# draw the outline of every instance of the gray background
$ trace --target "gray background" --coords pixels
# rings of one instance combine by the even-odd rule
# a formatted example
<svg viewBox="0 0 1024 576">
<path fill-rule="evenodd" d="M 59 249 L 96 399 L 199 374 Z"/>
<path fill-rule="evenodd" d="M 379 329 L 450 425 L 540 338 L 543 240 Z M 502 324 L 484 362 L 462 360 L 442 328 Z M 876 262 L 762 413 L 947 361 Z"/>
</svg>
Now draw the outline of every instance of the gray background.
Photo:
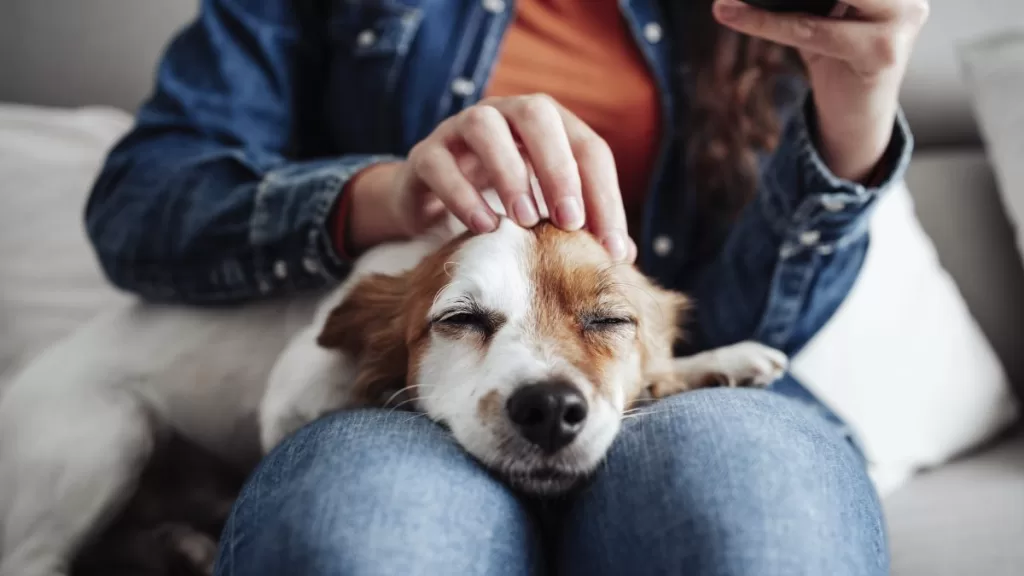
<svg viewBox="0 0 1024 576">
<path fill-rule="evenodd" d="M 0 0 L 0 100 L 63 106 L 106 104 L 133 110 L 149 91 L 156 63 L 169 37 L 197 12 L 198 0 Z"/>
<path fill-rule="evenodd" d="M 0 100 L 56 105 L 110 104 L 132 111 L 149 90 L 155 62 L 171 34 L 195 13 L 199 0 L 0 0 Z M 932 0 L 932 18 L 918 45 L 904 95 L 904 103 L 920 144 L 976 144 L 978 137 L 960 81 L 955 49 L 957 43 L 1003 27 L 1024 26 L 1024 0 Z"/>
</svg>

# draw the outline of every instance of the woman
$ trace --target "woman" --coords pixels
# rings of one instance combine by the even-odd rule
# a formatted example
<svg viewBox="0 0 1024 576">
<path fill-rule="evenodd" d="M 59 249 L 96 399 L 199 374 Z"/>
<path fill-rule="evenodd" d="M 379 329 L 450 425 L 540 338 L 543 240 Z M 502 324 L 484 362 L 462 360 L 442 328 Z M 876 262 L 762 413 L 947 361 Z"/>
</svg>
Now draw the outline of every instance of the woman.
<svg viewBox="0 0 1024 576">
<path fill-rule="evenodd" d="M 495 228 L 496 217 L 480 199 L 479 189 L 495 187 L 513 218 L 526 227 L 538 221 L 528 182 L 533 170 L 557 226 L 594 232 L 614 257 L 633 261 L 662 284 L 691 293 L 698 303 L 686 353 L 754 337 L 793 355 L 825 324 L 854 281 L 867 247 L 866 218 L 886 184 L 902 176 L 912 137 L 898 112 L 897 95 L 913 41 L 928 12 L 925 0 L 851 0 L 829 18 L 767 13 L 734 0 L 674 2 L 537 0 L 300 2 L 241 0 L 204 0 L 199 18 L 172 43 L 160 67 L 155 94 L 139 113 L 137 126 L 111 153 L 87 208 L 88 230 L 111 281 L 146 298 L 206 303 L 246 300 L 318 287 L 343 278 L 350 258 L 379 242 L 408 237 L 448 209 L 479 234 Z M 606 464 L 588 486 L 556 503 L 530 501 L 500 484 L 454 446 L 442 429 L 423 421 L 370 410 L 328 417 L 299 432 L 265 460 L 242 493 L 223 538 L 218 574 L 529 574 L 548 566 L 564 574 L 886 574 L 889 561 L 880 507 L 860 455 L 835 418 L 789 376 L 768 392 L 712 390 L 670 398 L 643 417 L 627 420 Z"/>
</svg>

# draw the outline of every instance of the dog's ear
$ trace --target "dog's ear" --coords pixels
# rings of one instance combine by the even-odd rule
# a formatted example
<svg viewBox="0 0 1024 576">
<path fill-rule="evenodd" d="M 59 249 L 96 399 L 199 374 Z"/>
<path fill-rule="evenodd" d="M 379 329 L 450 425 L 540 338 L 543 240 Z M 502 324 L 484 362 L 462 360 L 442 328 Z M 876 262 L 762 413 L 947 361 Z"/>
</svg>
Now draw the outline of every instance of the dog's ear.
<svg viewBox="0 0 1024 576">
<path fill-rule="evenodd" d="M 408 291 L 408 275 L 395 276 L 374 273 L 357 282 L 341 303 L 328 314 L 317 341 L 321 347 L 340 350 L 351 357 L 357 366 L 357 374 L 353 385 L 357 395 L 367 403 L 374 404 L 386 390 L 403 387 L 407 376 L 409 354 L 405 338 L 405 302 Z"/>
<path fill-rule="evenodd" d="M 690 307 L 690 300 L 680 293 L 664 289 L 645 278 L 640 285 L 644 287 L 634 296 L 636 308 L 639 312 L 638 323 L 638 336 L 640 340 L 644 375 L 647 376 L 664 372 L 672 363 L 674 345 L 682 335 L 681 326 Z"/>
</svg>

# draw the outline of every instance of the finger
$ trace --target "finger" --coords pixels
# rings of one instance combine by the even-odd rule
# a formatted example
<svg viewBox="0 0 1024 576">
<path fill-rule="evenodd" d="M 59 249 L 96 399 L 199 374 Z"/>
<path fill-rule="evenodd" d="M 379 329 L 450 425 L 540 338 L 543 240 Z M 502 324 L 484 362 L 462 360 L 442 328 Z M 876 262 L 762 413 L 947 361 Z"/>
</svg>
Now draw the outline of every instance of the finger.
<svg viewBox="0 0 1024 576">
<path fill-rule="evenodd" d="M 531 96 L 504 101 L 503 112 L 522 143 L 535 173 L 548 207 L 552 210 L 551 217 L 556 225 L 567 230 L 576 230 L 584 226 L 585 220 L 579 170 L 560 112 L 550 98 L 539 96 Z"/>
<path fill-rule="evenodd" d="M 851 6 L 845 2 L 837 2 L 835 6 L 832 9 L 828 16 L 832 18 L 842 18 L 849 14 L 853 13 L 855 9 Z"/>
<path fill-rule="evenodd" d="M 434 140 L 428 139 L 417 145 L 408 156 L 414 173 L 419 180 L 438 196 L 448 209 L 473 232 L 482 233 L 493 231 L 498 226 L 498 218 L 485 202 L 479 192 L 472 186 L 459 169 L 454 157 L 445 146 Z"/>
<path fill-rule="evenodd" d="M 833 19 L 793 13 L 775 13 L 754 8 L 736 0 L 718 0 L 715 5 L 715 15 L 722 23 L 739 32 L 816 54 L 857 64 L 858 68 L 870 70 L 889 66 L 897 60 L 895 36 L 892 26 L 887 23 Z"/>
<path fill-rule="evenodd" d="M 458 131 L 468 148 L 479 160 L 491 183 L 505 207 L 506 213 L 522 226 L 532 227 L 540 220 L 532 198 L 529 193 L 529 180 L 525 163 L 517 147 L 507 120 L 496 108 L 486 105 L 478 105 L 469 108 L 461 114 L 458 123 Z"/>
<path fill-rule="evenodd" d="M 856 12 L 858 17 L 871 20 L 881 20 L 891 18 L 899 15 L 911 4 L 918 0 L 844 0 L 836 5 L 841 14 L 851 9 Z M 833 12 L 834 17 L 837 12 Z"/>
<path fill-rule="evenodd" d="M 492 187 L 490 176 L 479 157 L 468 149 L 465 144 L 456 142 L 449 146 L 449 150 L 453 155 L 460 170 L 474 188 L 479 191 Z"/>
<path fill-rule="evenodd" d="M 628 254 L 627 261 L 632 262 L 631 263 L 636 261 L 638 253 L 638 249 L 634 241 L 630 237 L 628 245 L 629 250 Z"/>
<path fill-rule="evenodd" d="M 430 194 L 430 198 L 426 199 L 416 208 L 415 221 L 416 228 L 414 233 L 420 233 L 431 228 L 446 218 L 449 212 L 447 208 L 441 200 L 432 194 Z"/>
<path fill-rule="evenodd" d="M 613 154 L 607 143 L 582 121 L 564 109 L 562 116 L 573 153 L 578 164 L 588 228 L 602 243 L 615 260 L 626 260 L 630 258 L 630 246 L 632 242 L 627 233 L 627 222 Z"/>
</svg>

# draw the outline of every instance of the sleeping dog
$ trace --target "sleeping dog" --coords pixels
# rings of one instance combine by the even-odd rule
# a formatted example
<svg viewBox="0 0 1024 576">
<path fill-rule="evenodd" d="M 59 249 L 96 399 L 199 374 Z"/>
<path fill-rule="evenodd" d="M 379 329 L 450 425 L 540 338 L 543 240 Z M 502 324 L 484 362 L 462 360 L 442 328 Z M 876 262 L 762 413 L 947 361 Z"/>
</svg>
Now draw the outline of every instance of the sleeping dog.
<svg viewBox="0 0 1024 576">
<path fill-rule="evenodd" d="M 787 360 L 783 353 L 749 341 L 679 359 L 671 354 L 687 304 L 684 296 L 657 287 L 630 265 L 613 263 L 598 242 L 586 232 L 563 232 L 547 222 L 527 230 L 504 218 L 496 232 L 473 236 L 451 219 L 412 241 L 382 245 L 360 257 L 346 281 L 325 296 L 301 296 L 234 308 L 198 309 L 139 303 L 103 315 L 43 354 L 18 376 L 0 401 L 0 576 L 51 576 L 68 574 L 74 556 L 116 518 L 131 496 L 155 449 L 176 434 L 235 468 L 244 471 L 296 429 L 332 410 L 387 406 L 414 409 L 447 427 L 465 450 L 523 492 L 548 496 L 569 490 L 596 469 L 616 435 L 624 412 L 639 402 L 707 385 L 765 385 L 783 374 Z"/>
</svg>

